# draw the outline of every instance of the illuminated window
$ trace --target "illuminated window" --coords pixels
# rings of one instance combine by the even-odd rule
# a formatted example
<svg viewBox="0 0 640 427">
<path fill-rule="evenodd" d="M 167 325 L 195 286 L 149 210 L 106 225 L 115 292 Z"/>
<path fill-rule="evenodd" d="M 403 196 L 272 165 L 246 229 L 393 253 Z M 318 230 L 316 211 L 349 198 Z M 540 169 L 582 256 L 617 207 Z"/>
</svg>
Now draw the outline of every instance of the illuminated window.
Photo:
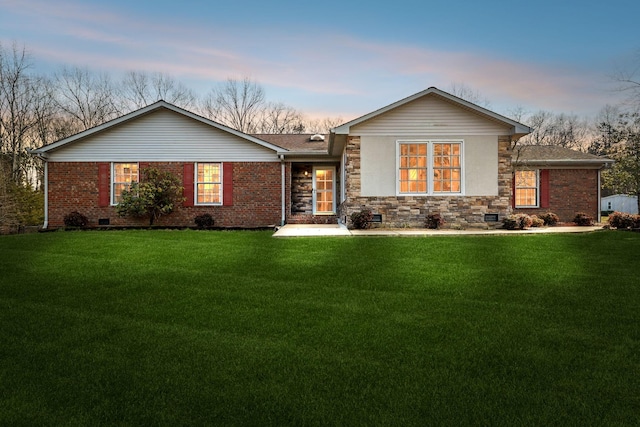
<svg viewBox="0 0 640 427">
<path fill-rule="evenodd" d="M 138 182 L 139 178 L 138 171 L 138 163 L 113 163 L 112 182 L 112 204 L 117 204 L 121 201 L 122 191 L 129 188 L 132 182 Z"/>
<path fill-rule="evenodd" d="M 197 163 L 196 186 L 197 204 L 222 204 L 222 188 L 221 163 Z"/>
<path fill-rule="evenodd" d="M 515 207 L 538 207 L 538 174 L 536 170 L 521 170 L 515 172 Z"/>
<path fill-rule="evenodd" d="M 427 164 L 427 143 L 400 143 L 399 171 L 399 187 L 400 193 L 425 193 L 427 190 L 427 177 L 428 173 Z"/>
<path fill-rule="evenodd" d="M 461 193 L 461 143 L 433 143 L 433 193 Z"/>
<path fill-rule="evenodd" d="M 398 141 L 398 194 L 415 194 L 462 193 L 462 142 L 421 141 L 417 142 L 409 141 Z"/>
</svg>

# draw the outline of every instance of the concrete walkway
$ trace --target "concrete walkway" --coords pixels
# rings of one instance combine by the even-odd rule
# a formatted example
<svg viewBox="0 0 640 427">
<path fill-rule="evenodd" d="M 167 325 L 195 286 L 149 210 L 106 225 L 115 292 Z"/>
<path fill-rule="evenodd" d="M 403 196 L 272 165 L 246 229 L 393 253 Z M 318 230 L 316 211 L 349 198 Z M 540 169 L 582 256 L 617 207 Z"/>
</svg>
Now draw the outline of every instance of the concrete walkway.
<svg viewBox="0 0 640 427">
<path fill-rule="evenodd" d="M 456 230 L 450 229 L 435 230 L 427 229 L 414 229 L 410 228 L 404 229 L 379 228 L 366 230 L 348 230 L 345 225 L 337 224 L 324 225 L 308 224 L 288 224 L 278 229 L 272 237 L 293 237 L 316 236 L 437 236 L 460 235 L 486 235 L 519 234 L 562 233 L 583 233 L 596 231 L 602 229 L 601 225 L 587 227 L 571 226 L 543 227 L 518 230 L 490 229 L 491 230 L 479 229 Z"/>
</svg>

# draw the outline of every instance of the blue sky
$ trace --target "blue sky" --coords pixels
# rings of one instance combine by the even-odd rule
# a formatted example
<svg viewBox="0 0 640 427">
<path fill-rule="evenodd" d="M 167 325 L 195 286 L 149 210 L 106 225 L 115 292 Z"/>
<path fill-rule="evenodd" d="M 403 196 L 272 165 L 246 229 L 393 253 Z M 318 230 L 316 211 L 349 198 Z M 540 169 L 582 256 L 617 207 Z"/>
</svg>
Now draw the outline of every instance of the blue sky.
<svg viewBox="0 0 640 427">
<path fill-rule="evenodd" d="M 269 100 L 283 102 L 314 117 L 335 116 L 351 119 L 432 86 L 448 91 L 455 84 L 468 86 L 490 101 L 492 109 L 507 116 L 513 108 L 593 115 L 606 104 L 617 103 L 617 95 L 611 91 L 610 73 L 640 53 L 640 1 L 613 0 L 606 2 L 561 0 L 417 1 L 398 0 L 383 3 L 352 1 L 263 1 L 139 0 L 0 0 L 0 41 L 6 48 L 14 41 L 27 47 L 41 70 L 53 71 L 63 65 L 81 66 L 118 76 L 128 70 L 168 73 L 201 95 L 226 78 L 250 77 L 264 86 Z"/>
</svg>

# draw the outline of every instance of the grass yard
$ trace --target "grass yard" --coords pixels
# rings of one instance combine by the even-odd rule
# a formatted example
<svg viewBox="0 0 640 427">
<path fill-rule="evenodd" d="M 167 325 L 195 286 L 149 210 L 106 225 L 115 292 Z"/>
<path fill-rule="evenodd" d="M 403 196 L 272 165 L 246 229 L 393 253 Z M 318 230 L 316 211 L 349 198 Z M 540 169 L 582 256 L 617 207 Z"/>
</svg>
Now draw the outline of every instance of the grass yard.
<svg viewBox="0 0 640 427">
<path fill-rule="evenodd" d="M 269 232 L 117 231 L 109 232 L 64 232 L 0 237 L 0 425 L 404 425 L 639 425 L 640 419 L 640 233 L 606 231 L 588 234 L 382 238 L 371 237 L 274 239 Z"/>
</svg>

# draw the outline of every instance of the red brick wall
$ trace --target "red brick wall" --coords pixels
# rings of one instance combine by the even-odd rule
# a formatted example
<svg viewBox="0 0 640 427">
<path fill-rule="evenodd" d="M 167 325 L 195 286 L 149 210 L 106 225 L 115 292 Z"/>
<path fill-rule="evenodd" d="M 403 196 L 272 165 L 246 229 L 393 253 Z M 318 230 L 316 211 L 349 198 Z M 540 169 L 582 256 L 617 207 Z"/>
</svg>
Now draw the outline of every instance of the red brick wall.
<svg viewBox="0 0 640 427">
<path fill-rule="evenodd" d="M 514 213 L 540 214 L 548 212 L 553 212 L 557 214 L 562 222 L 571 222 L 577 212 L 584 212 L 591 216 L 597 221 L 599 217 L 598 182 L 598 170 L 588 169 L 549 169 L 549 207 L 535 209 L 527 208 L 523 209 L 519 208 L 514 209 Z"/>
<path fill-rule="evenodd" d="M 195 216 L 209 212 L 214 218 L 215 226 L 226 227 L 260 227 L 280 224 L 281 214 L 281 163 L 269 162 L 235 162 L 233 169 L 233 206 L 193 206 L 185 207 L 181 205 L 170 215 L 160 217 L 156 224 L 171 226 L 195 226 L 194 220 Z M 128 217 L 121 218 L 117 214 L 114 206 L 99 207 L 98 174 L 98 162 L 50 162 L 48 166 L 48 178 L 49 228 L 64 227 L 63 217 L 73 211 L 78 211 L 89 218 L 89 226 L 97 226 L 99 218 L 108 218 L 113 226 L 143 226 L 148 224 L 148 220 Z M 148 166 L 156 167 L 163 170 L 167 170 L 179 177 L 183 177 L 183 162 L 148 162 Z"/>
</svg>

